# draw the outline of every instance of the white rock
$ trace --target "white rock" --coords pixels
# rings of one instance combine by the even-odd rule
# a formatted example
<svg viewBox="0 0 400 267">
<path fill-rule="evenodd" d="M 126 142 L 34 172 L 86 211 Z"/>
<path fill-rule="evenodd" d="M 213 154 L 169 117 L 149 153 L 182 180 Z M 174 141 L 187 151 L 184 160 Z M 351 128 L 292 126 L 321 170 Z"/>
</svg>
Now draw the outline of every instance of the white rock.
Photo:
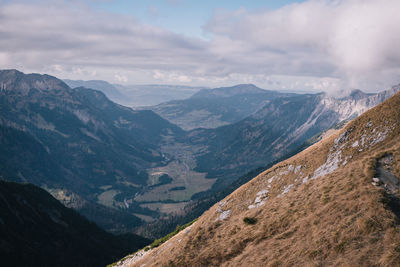
<svg viewBox="0 0 400 267">
<path fill-rule="evenodd" d="M 266 196 L 269 192 L 269 190 L 265 189 L 266 190 L 262 190 L 257 193 L 257 196 Z"/>
<path fill-rule="evenodd" d="M 356 141 L 352 144 L 352 147 L 358 147 L 359 143 L 358 140 Z"/>
<path fill-rule="evenodd" d="M 294 166 L 293 165 L 289 165 L 288 168 L 288 170 L 289 172 L 294 170 Z"/>
<path fill-rule="evenodd" d="M 223 211 L 220 215 L 218 219 L 219 220 L 224 220 L 228 218 L 231 214 L 231 210 L 225 210 L 227 211 Z"/>
<path fill-rule="evenodd" d="M 251 209 L 262 206 L 263 205 L 267 202 L 266 201 L 269 191 L 268 189 L 267 189 L 259 191 L 256 195 L 256 200 L 255 198 L 254 203 L 248 206 L 248 209 Z"/>
<path fill-rule="evenodd" d="M 303 184 L 308 182 L 309 178 L 309 176 L 306 176 L 302 181 Z"/>
<path fill-rule="evenodd" d="M 341 150 L 339 150 L 332 153 L 330 153 L 327 158 L 326 162 L 316 169 L 312 178 L 313 179 L 315 179 L 319 177 L 327 175 L 333 172 L 337 169 L 338 169 L 339 165 L 342 160 L 341 155 Z"/>
<path fill-rule="evenodd" d="M 281 194 L 277 196 L 279 197 L 284 195 L 289 192 L 294 185 L 295 184 L 292 184 L 285 186 Z"/>
<path fill-rule="evenodd" d="M 300 170 L 302 167 L 303 166 L 300 165 L 296 166 L 296 167 L 294 171 L 295 174 L 297 174 Z"/>
</svg>

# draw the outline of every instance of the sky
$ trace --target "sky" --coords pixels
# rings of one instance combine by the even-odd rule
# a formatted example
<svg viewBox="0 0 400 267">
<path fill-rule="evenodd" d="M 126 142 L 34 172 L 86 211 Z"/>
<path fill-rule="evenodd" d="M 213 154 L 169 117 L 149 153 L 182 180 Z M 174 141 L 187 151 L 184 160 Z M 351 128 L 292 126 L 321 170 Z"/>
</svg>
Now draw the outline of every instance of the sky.
<svg viewBox="0 0 400 267">
<path fill-rule="evenodd" d="M 15 68 L 26 73 L 46 73 L 65 79 L 102 80 L 122 84 L 170 84 L 213 87 L 226 86 L 242 83 L 251 83 L 266 89 L 297 91 L 324 91 L 333 93 L 343 90 L 358 88 L 368 92 L 380 91 L 400 82 L 400 17 L 397 13 L 400 8 L 400 0 L 310 0 L 306 1 L 282 0 L 247 1 L 231 0 L 198 1 L 194 0 L 31 0 L 0 0 L 0 69 Z"/>
</svg>

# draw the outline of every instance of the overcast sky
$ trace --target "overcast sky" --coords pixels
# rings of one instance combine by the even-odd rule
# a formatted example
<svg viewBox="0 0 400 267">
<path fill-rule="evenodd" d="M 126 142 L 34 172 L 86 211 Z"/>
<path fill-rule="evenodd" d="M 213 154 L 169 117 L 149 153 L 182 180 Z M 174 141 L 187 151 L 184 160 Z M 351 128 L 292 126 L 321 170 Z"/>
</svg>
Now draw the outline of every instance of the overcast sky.
<svg viewBox="0 0 400 267">
<path fill-rule="evenodd" d="M 252 83 L 267 89 L 310 91 L 333 91 L 338 89 L 359 88 L 368 91 L 382 90 L 391 85 L 400 83 L 400 0 L 288 1 L 262 1 L 216 0 L 212 1 L 182 0 L 57 0 L 53 1 L 31 0 L 0 0 L 0 69 L 15 68 L 24 72 L 35 72 L 52 74 L 60 78 L 81 79 L 85 80 L 100 79 L 123 84 L 170 84 L 197 85 L 213 87 L 245 83 Z"/>
</svg>

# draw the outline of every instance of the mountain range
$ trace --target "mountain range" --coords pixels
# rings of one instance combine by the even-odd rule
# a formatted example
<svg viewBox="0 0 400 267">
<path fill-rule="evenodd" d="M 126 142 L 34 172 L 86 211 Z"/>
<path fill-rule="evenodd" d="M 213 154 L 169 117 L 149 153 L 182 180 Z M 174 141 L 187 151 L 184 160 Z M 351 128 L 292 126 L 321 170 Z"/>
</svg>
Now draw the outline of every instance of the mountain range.
<svg viewBox="0 0 400 267">
<path fill-rule="evenodd" d="M 187 98 L 191 96 L 201 89 L 207 89 L 204 87 L 198 87 L 174 85 L 159 85 L 155 84 L 131 85 L 111 84 L 102 80 L 87 80 L 89 81 L 64 79 L 63 81 L 72 88 L 81 87 L 91 88 L 102 92 L 111 100 L 119 104 L 130 107 L 138 107 L 151 106 L 166 102 L 168 101 Z"/>
<path fill-rule="evenodd" d="M 399 86 L 378 94 L 365 94 L 358 90 L 343 98 L 333 98 L 326 94 L 290 94 L 263 90 L 252 85 L 244 85 L 200 91 L 187 100 L 183 100 L 175 108 L 200 107 L 222 118 L 229 118 L 233 123 L 215 128 L 197 128 L 187 131 L 149 110 L 134 110 L 112 102 L 102 92 L 82 87 L 71 88 L 62 81 L 49 75 L 25 74 L 15 70 L 2 70 L 0 74 L 0 174 L 2 179 L 18 182 L 30 182 L 44 188 L 64 204 L 75 209 L 107 230 L 114 232 L 128 232 L 147 222 L 177 213 L 185 217 L 185 206 L 207 198 L 203 210 L 213 203 L 215 194 L 220 196 L 225 189 L 239 185 L 235 180 L 254 169 L 268 165 L 308 146 L 310 138 L 342 122 L 357 116 L 366 110 L 378 104 L 399 90 Z M 214 105 L 204 105 L 207 99 Z M 185 101 L 194 101 L 188 106 Z M 199 124 L 205 122 L 198 118 Z"/>
<path fill-rule="evenodd" d="M 399 266 L 400 258 L 400 204 L 399 199 L 400 179 L 400 92 L 347 124 L 344 128 L 337 130 L 317 143 L 294 156 L 271 167 L 217 203 L 202 215 L 196 222 L 169 239 L 150 246 L 119 261 L 115 266 L 312 266 Z M 334 104 L 326 96 L 318 95 L 329 108 Z M 374 95 L 377 100 L 382 95 Z"/>
<path fill-rule="evenodd" d="M 259 88 L 251 84 L 242 84 L 235 86 L 201 90 L 189 98 L 181 100 L 175 100 L 160 104 L 149 108 L 164 118 L 179 126 L 185 130 L 191 130 L 197 128 L 215 128 L 237 122 L 251 115 L 273 99 L 290 95 L 286 93 L 280 93 L 276 91 L 270 91 Z"/>
</svg>

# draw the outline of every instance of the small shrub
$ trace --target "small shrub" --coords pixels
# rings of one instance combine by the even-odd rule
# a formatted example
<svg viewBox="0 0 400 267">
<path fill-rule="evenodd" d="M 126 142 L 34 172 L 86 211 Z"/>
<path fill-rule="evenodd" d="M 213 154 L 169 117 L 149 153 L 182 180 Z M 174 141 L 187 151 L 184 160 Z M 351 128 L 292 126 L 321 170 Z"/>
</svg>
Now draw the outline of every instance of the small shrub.
<svg viewBox="0 0 400 267">
<path fill-rule="evenodd" d="M 345 241 L 340 242 L 338 245 L 334 246 L 336 247 L 334 248 L 337 253 L 342 253 L 344 252 L 347 245 L 347 242 Z"/>
<path fill-rule="evenodd" d="M 330 200 L 330 197 L 328 195 L 324 195 L 323 200 L 323 204 L 327 204 Z"/>
<path fill-rule="evenodd" d="M 257 221 L 257 219 L 253 217 L 245 217 L 243 220 L 243 221 L 245 224 L 254 225 Z"/>
<path fill-rule="evenodd" d="M 367 233 L 371 233 L 376 231 L 382 228 L 378 220 L 370 218 L 371 219 L 367 219 L 363 220 L 364 228 L 363 230 Z"/>
<path fill-rule="evenodd" d="M 316 250 L 315 250 L 309 253 L 309 257 L 312 259 L 314 259 L 321 255 L 322 254 L 322 250 L 320 249 Z"/>
</svg>

